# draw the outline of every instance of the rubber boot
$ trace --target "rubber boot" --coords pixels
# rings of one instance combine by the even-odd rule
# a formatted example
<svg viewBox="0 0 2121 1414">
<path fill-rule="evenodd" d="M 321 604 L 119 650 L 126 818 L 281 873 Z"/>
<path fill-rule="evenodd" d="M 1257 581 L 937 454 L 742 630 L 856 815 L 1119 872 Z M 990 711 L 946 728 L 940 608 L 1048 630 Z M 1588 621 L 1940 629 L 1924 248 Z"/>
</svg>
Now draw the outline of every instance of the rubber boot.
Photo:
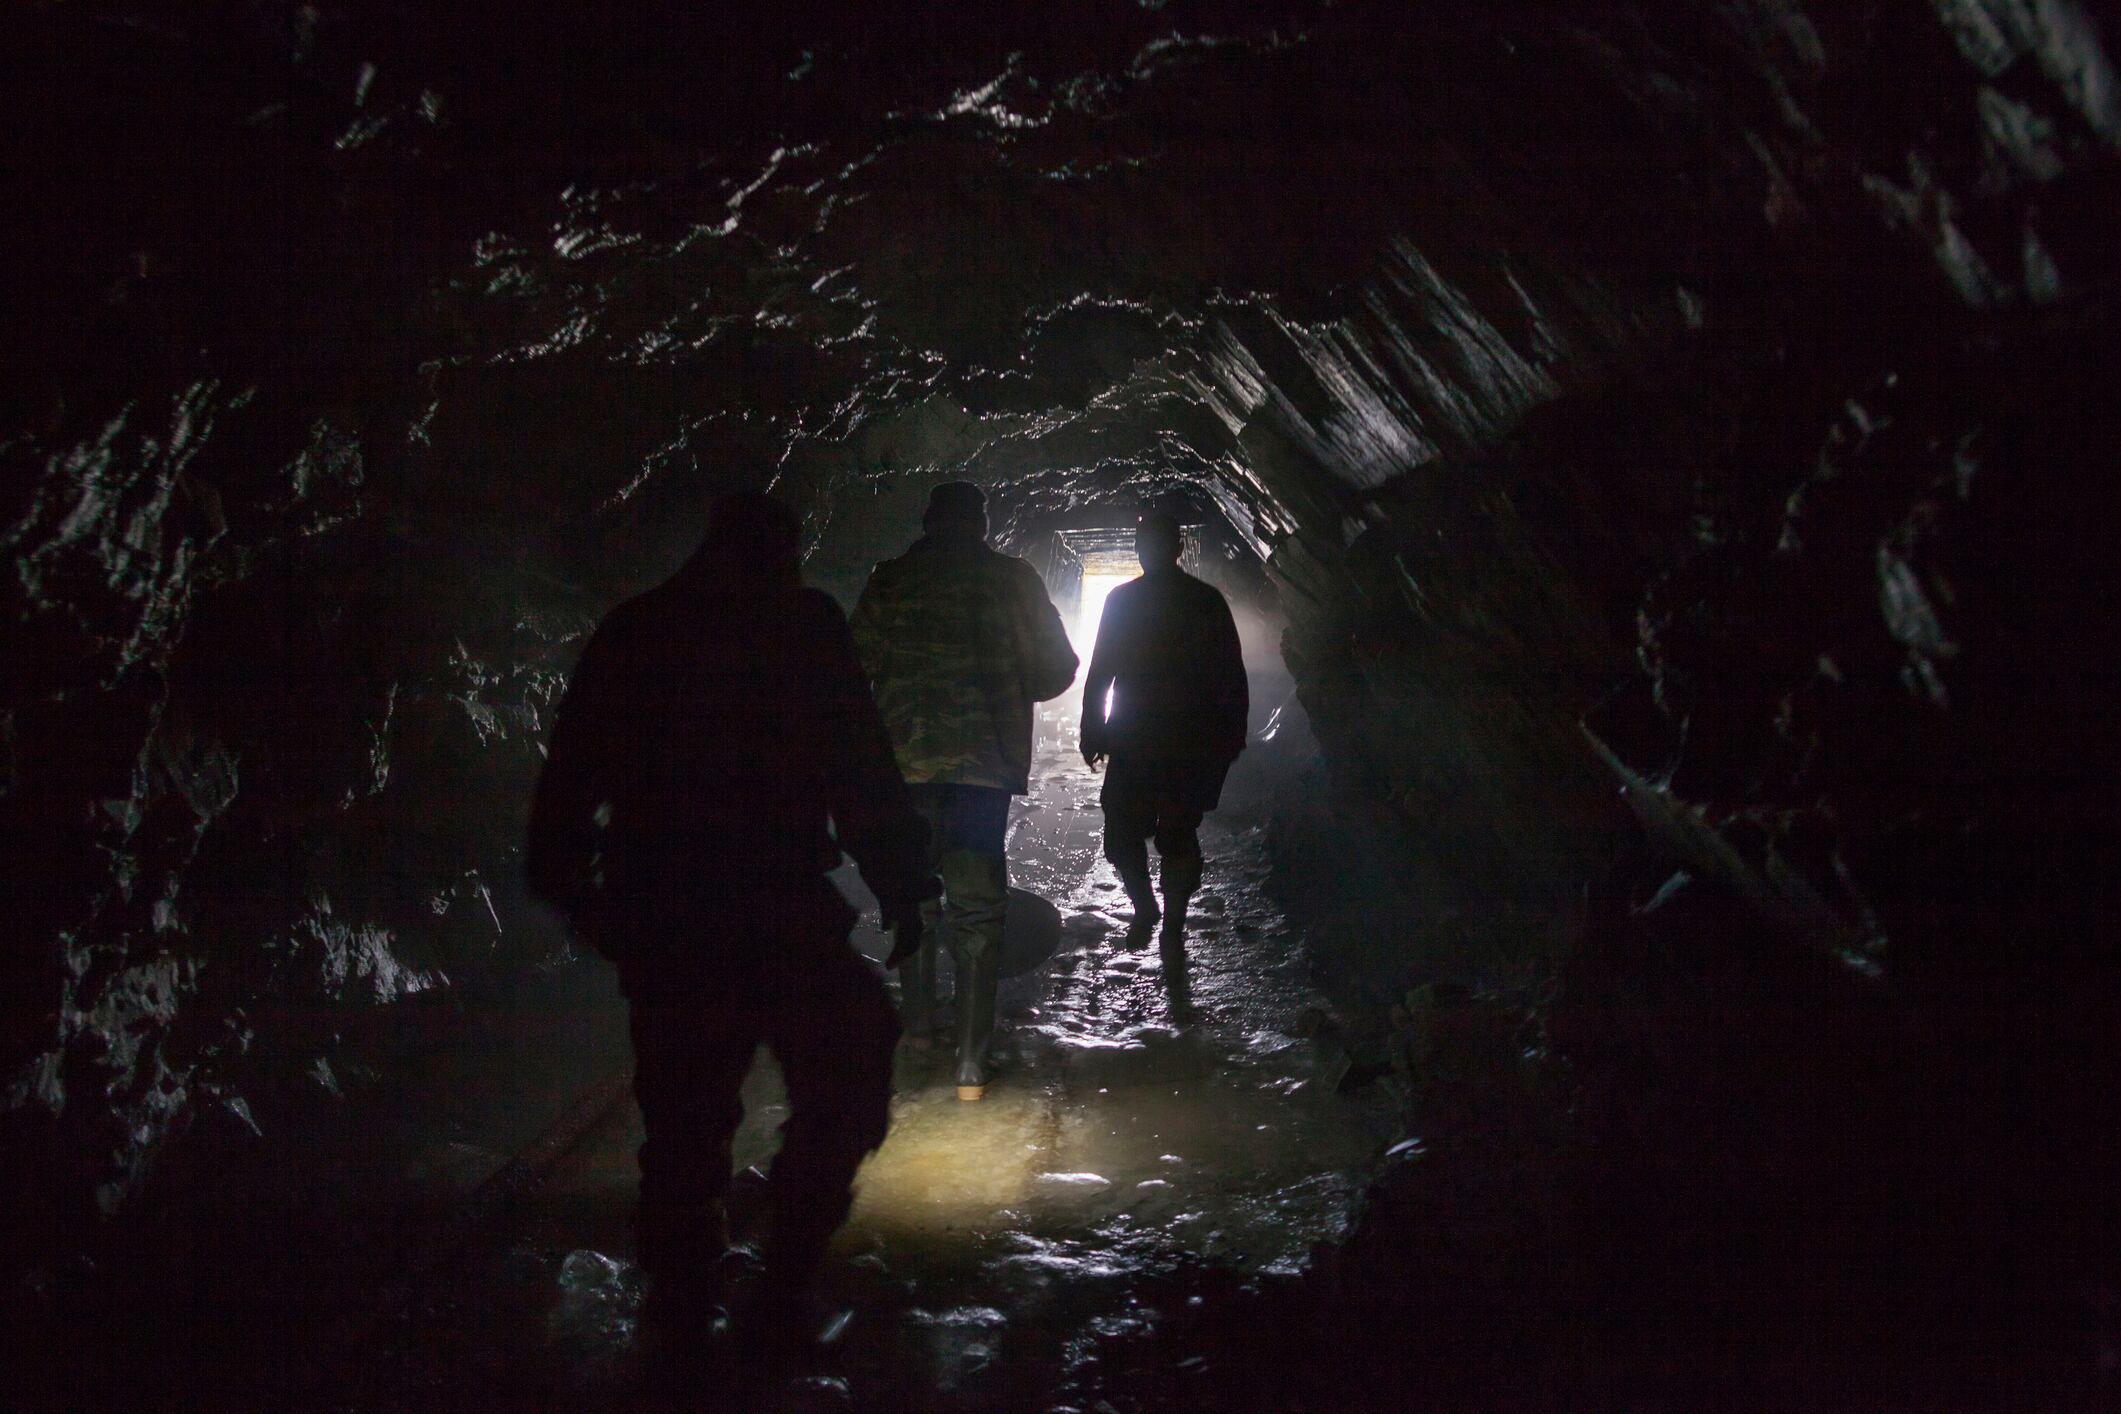
<svg viewBox="0 0 2121 1414">
<path fill-rule="evenodd" d="M 1162 880 L 1165 906 L 1159 947 L 1166 950 L 1182 946 L 1188 905 L 1202 878 L 1203 862 L 1191 836 L 1182 834 L 1168 837 L 1160 834 L 1158 838 L 1162 861 Z"/>
<path fill-rule="evenodd" d="M 957 1055 L 955 1080 L 959 1100 L 965 1101 L 982 1100 L 989 1076 L 988 1050 L 994 1026 L 999 959 L 998 953 L 991 947 L 980 947 L 976 955 L 968 958 L 960 951 L 957 960 Z"/>
<path fill-rule="evenodd" d="M 1193 1001 L 1189 963 L 1181 939 L 1167 935 L 1160 940 L 1161 982 L 1169 1004 L 1169 1014 L 1173 1023 L 1182 1027 L 1192 1025 L 1199 1017 Z"/>
<path fill-rule="evenodd" d="M 754 1374 L 776 1379 L 804 1361 L 818 1345 L 831 1343 L 843 1332 L 852 1313 L 829 1306 L 808 1278 L 808 1274 L 779 1269 L 771 1263 L 732 1313 L 729 1324 L 735 1342 Z"/>
<path fill-rule="evenodd" d="M 673 1369 L 704 1356 L 716 1324 L 724 1314 L 728 1234 L 723 1205 L 718 1201 L 677 1210 L 637 1213 L 637 1250 L 649 1283 L 640 1319 L 646 1363 L 658 1369 Z"/>
<path fill-rule="evenodd" d="M 1166 950 L 1182 948 L 1190 894 L 1173 894 L 1167 893 L 1165 897 L 1161 931 L 1159 937 L 1160 948 Z"/>
<path fill-rule="evenodd" d="M 901 968 L 901 1005 L 904 1034 L 916 1050 L 929 1050 L 933 1043 L 939 974 L 939 954 L 938 933 L 940 910 L 929 904 L 923 908 L 923 937 L 918 951 Z"/>
<path fill-rule="evenodd" d="M 1139 948 L 1144 945 L 1149 932 L 1163 915 L 1157 903 L 1154 887 L 1147 873 L 1138 874 L 1126 873 L 1121 874 L 1121 883 L 1133 907 L 1133 916 L 1126 931 L 1124 942 L 1130 948 Z"/>
<path fill-rule="evenodd" d="M 704 1277 L 720 1260 L 730 1244 L 725 1206 L 720 1198 L 682 1206 L 638 1208 L 635 1217 L 636 1254 L 643 1268 L 653 1275 L 670 1275 L 679 1280 Z"/>
</svg>

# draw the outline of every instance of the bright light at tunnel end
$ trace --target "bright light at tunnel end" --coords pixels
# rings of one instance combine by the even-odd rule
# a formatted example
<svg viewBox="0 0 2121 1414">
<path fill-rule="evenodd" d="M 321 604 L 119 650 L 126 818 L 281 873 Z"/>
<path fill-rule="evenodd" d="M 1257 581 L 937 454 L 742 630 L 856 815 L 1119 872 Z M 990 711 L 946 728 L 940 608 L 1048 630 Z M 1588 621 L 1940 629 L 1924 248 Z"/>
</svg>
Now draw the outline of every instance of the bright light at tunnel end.
<svg viewBox="0 0 2121 1414">
<path fill-rule="evenodd" d="M 1136 577 L 1130 574 L 1085 574 L 1081 583 L 1081 595 L 1074 626 L 1075 645 L 1079 655 L 1086 659 L 1093 647 L 1106 600 L 1114 588 Z"/>
</svg>

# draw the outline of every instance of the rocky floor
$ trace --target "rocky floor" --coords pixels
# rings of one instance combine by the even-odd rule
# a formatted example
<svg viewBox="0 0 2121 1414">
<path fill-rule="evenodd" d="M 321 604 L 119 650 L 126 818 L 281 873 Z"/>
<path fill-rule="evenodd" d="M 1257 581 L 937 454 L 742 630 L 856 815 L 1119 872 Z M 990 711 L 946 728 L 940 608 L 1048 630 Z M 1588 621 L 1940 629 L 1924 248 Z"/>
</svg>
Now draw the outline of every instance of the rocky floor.
<svg viewBox="0 0 2121 1414">
<path fill-rule="evenodd" d="M 1183 958 L 1125 946 L 1125 902 L 1098 851 L 1097 779 L 1051 739 L 1041 755 L 1042 784 L 1012 822 L 1013 882 L 1057 903 L 1065 921 L 1060 945 L 1043 967 L 1003 982 L 1000 1079 L 976 1106 L 955 1100 L 944 1054 L 901 1049 L 892 1135 L 862 1172 L 856 1210 L 838 1240 L 827 1280 L 834 1302 L 852 1314 L 842 1333 L 765 1397 L 789 1407 L 931 1408 L 1126 1408 L 1131 1388 L 1214 1379 L 1213 1352 L 1188 1343 L 1159 1368 L 1166 1343 L 1148 1338 L 1165 1322 L 1197 1324 L 1204 1303 L 1296 1277 L 1316 1244 L 1340 1236 L 1393 1134 L 1390 1102 L 1332 1092 L 1346 1058 L 1295 1035 L 1312 1004 L 1299 938 L 1266 893 L 1262 831 L 1212 820 L 1203 835 L 1210 867 Z M 564 1156 L 482 1257 L 418 1290 L 358 1375 L 350 1405 L 374 1409 L 469 1404 L 593 1407 L 630 1402 L 640 1383 L 635 1341 L 642 1289 L 628 1234 L 639 1115 L 621 1104 Z M 738 1141 L 737 1220 L 776 1144 L 783 1097 L 772 1059 L 763 1053 L 746 1087 L 747 1119 Z"/>
</svg>

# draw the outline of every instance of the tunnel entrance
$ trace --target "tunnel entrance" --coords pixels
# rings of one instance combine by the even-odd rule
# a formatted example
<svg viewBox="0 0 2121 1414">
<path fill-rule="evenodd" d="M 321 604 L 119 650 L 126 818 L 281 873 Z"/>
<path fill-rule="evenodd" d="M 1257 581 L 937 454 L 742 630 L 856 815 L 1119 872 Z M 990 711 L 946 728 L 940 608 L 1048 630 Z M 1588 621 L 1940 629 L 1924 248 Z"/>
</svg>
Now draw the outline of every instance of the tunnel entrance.
<svg viewBox="0 0 2121 1414">
<path fill-rule="evenodd" d="M 1082 577 L 1080 601 L 1074 617 L 1073 639 L 1077 645 L 1079 655 L 1087 659 L 1086 650 L 1094 646 L 1106 599 L 1115 588 L 1136 577 L 1138 573 L 1122 569 L 1099 569 L 1086 566 Z"/>
</svg>

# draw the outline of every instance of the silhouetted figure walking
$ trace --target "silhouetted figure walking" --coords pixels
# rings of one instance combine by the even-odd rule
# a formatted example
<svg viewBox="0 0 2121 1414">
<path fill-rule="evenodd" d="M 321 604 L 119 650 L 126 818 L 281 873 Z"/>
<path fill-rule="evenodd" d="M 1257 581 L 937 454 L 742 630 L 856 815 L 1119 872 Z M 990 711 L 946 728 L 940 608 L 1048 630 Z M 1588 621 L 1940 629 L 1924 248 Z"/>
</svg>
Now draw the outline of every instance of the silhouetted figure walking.
<svg viewBox="0 0 2121 1414">
<path fill-rule="evenodd" d="M 1135 542 L 1143 576 L 1114 589 L 1106 600 L 1084 692 L 1081 748 L 1089 766 L 1111 758 L 1100 798 L 1106 816 L 1105 851 L 1135 908 L 1128 940 L 1136 945 L 1160 915 L 1166 947 L 1181 943 L 1187 904 L 1201 881 L 1203 862 L 1196 831 L 1205 812 L 1216 807 L 1228 769 L 1247 742 L 1248 686 L 1238 637 L 1229 607 L 1218 590 L 1179 569 L 1183 533 L 1176 519 L 1153 510 L 1141 516 Z M 1164 907 L 1159 911 L 1149 872 L 1147 841 L 1153 836 L 1161 859 Z"/>
<path fill-rule="evenodd" d="M 854 914 L 825 875 L 845 847 L 882 903 L 887 927 L 907 918 L 936 889 L 925 861 L 926 826 L 909 799 L 840 610 L 827 596 L 799 585 L 799 522 L 785 506 L 765 496 L 740 493 L 717 503 L 702 547 L 671 581 L 615 609 L 588 643 L 559 712 L 530 822 L 529 881 L 617 965 L 630 1010 L 637 1096 L 645 1124 L 636 1232 L 655 1310 L 681 1325 L 712 1314 L 727 1237 L 722 1199 L 732 1173 L 731 1142 L 743 1115 L 738 1090 L 759 1044 L 772 1047 L 785 1075 L 791 1110 L 771 1177 L 771 1221 L 756 1312 L 766 1329 L 785 1330 L 804 1309 L 809 1284 L 831 1235 L 849 1211 L 855 1168 L 885 1138 L 897 1021 L 876 970 L 846 945 Z"/>
<path fill-rule="evenodd" d="M 931 826 L 935 861 L 942 878 L 957 985 L 956 1083 L 960 1099 L 977 1100 L 985 1090 L 1007 896 L 1006 831 L 1011 795 L 1027 793 L 1033 738 L 1033 704 L 1062 694 L 1073 681 L 1078 662 L 1042 581 L 1030 564 L 987 547 L 985 496 L 975 485 L 959 481 L 935 487 L 924 520 L 925 534 L 904 555 L 876 566 L 850 623 L 916 804 Z M 923 1042 L 933 1027 L 936 908 L 929 907 L 927 941 L 903 977 L 908 1030 Z"/>
</svg>

